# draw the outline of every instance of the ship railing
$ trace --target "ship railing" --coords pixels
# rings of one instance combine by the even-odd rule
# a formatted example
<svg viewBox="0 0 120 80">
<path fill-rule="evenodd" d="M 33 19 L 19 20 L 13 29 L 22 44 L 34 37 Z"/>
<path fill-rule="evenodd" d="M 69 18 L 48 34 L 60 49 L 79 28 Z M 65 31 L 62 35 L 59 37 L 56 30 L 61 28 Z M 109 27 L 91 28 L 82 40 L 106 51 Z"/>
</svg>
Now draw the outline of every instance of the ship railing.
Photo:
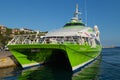
<svg viewBox="0 0 120 80">
<path fill-rule="evenodd" d="M 30 34 L 28 35 L 16 35 L 9 43 L 8 41 L 8 45 L 21 44 L 33 44 L 40 43 L 41 36 L 39 35 L 34 34 Z"/>
<path fill-rule="evenodd" d="M 16 35 L 8 44 L 8 45 L 23 44 L 75 44 L 84 45 L 88 45 L 92 47 L 93 48 L 97 47 L 96 46 L 96 44 L 95 39 L 85 38 L 86 37 L 82 38 L 81 37 L 77 38 L 69 37 L 69 39 L 67 38 L 44 38 L 46 37 L 42 38 L 40 37 L 42 36 L 35 34 L 31 34 L 27 35 Z"/>
</svg>

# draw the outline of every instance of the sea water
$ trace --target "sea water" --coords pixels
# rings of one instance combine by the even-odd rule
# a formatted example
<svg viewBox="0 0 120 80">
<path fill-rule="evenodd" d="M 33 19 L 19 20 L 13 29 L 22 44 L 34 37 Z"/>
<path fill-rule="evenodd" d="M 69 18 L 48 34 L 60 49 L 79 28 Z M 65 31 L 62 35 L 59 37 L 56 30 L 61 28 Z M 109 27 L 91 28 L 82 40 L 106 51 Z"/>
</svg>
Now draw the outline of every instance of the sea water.
<svg viewBox="0 0 120 80">
<path fill-rule="evenodd" d="M 99 80 L 120 80 L 120 47 L 115 47 L 117 48 L 106 48 L 102 50 L 102 62 L 100 66 L 100 71 Z"/>
<path fill-rule="evenodd" d="M 24 70 L 18 67 L 12 67 L 0 69 L 0 80 L 120 80 L 120 48 L 116 47 L 118 48 L 104 48 L 101 53 L 102 55 L 97 61 L 92 64 L 91 64 L 84 69 L 81 70 L 74 74 L 73 73 L 70 69 L 67 69 L 67 67 L 70 67 L 68 66 L 64 67 L 61 62 L 59 62 L 47 64 L 43 66 L 39 67 L 35 67 L 27 69 L 24 69 Z"/>
</svg>

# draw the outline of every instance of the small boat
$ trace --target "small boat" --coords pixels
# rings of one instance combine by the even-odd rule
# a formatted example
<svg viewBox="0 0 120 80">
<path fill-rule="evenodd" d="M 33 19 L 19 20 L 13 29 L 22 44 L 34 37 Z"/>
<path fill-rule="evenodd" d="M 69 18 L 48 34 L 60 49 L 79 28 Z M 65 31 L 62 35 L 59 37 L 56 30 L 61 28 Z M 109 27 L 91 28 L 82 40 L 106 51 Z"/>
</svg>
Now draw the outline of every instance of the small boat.
<svg viewBox="0 0 120 80">
<path fill-rule="evenodd" d="M 99 37 L 100 33 L 98 28 L 96 24 L 94 27 L 95 28 L 88 27 L 85 25 L 79 17 L 78 5 L 76 5 L 76 9 L 74 15 L 74 17 L 69 21 L 71 22 L 66 23 L 62 28 L 51 31 L 46 34 L 44 35 L 46 36 L 40 36 L 39 33 L 35 34 L 21 35 L 16 35 L 7 45 L 11 52 L 19 63 L 20 63 L 23 68 L 31 66 L 38 65 L 44 63 L 49 62 L 50 57 L 54 55 L 55 54 L 62 54 L 62 56 L 56 56 L 58 57 L 62 60 L 63 58 L 61 57 L 66 57 L 70 65 L 72 70 L 75 71 L 82 68 L 96 60 L 99 55 L 100 55 L 102 48 Z"/>
</svg>

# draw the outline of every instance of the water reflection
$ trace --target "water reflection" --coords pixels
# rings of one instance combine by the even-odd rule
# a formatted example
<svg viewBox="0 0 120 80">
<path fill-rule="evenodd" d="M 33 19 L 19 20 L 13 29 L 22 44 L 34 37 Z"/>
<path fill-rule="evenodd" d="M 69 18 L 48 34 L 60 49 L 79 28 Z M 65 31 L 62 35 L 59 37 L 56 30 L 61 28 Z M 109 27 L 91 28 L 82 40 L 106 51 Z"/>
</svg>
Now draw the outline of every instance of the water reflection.
<svg viewBox="0 0 120 80">
<path fill-rule="evenodd" d="M 99 80 L 99 71 L 100 59 L 98 59 L 98 60 L 86 67 L 87 68 L 82 69 L 82 71 L 78 71 L 77 73 L 73 74 L 72 70 L 69 70 L 71 69 L 65 67 L 64 65 L 60 64 L 60 62 L 56 63 L 50 63 L 40 67 L 36 67 L 35 69 L 35 67 L 28 70 L 24 70 L 21 76 L 18 77 L 19 80 Z"/>
<path fill-rule="evenodd" d="M 88 66 L 81 71 L 73 75 L 72 80 L 99 80 L 99 78 L 100 66 L 99 67 L 100 63 L 99 62 L 101 61 L 97 61 L 92 64 Z"/>
<path fill-rule="evenodd" d="M 99 80 L 100 69 L 101 61 L 102 57 L 101 59 L 101 55 L 100 55 L 95 62 L 94 62 L 83 69 L 77 73 L 76 73 L 72 76 L 72 80 Z"/>
<path fill-rule="evenodd" d="M 17 67 L 16 66 L 12 67 L 0 68 L 0 80 L 16 80 L 17 76 L 21 74 L 22 70 L 20 67 Z"/>
<path fill-rule="evenodd" d="M 62 51 L 54 50 L 53 54 L 50 56 L 48 60 L 47 60 L 45 65 L 37 68 L 38 69 L 30 69 L 23 72 L 22 76 L 19 77 L 19 80 L 25 80 L 23 79 L 28 80 L 72 80 L 72 74 L 73 74 L 71 66 L 68 59 L 67 54 L 66 56 L 64 51 Z"/>
<path fill-rule="evenodd" d="M 28 80 L 72 80 L 72 72 L 71 71 L 67 71 L 60 69 L 55 68 L 57 67 L 52 67 L 51 65 L 48 65 L 40 67 L 35 70 L 33 69 L 25 71 L 22 75 L 22 76 L 19 77 L 19 80 L 25 80 L 23 79 Z"/>
<path fill-rule="evenodd" d="M 45 64 L 44 65 L 44 66 L 37 67 L 33 67 L 28 69 L 22 70 L 22 69 L 18 67 L 14 67 L 4 68 L 0 69 L 0 80 L 99 80 L 99 73 L 98 75 L 99 71 L 101 57 L 97 58 L 99 59 L 97 60 L 93 63 L 86 67 L 87 68 L 82 69 L 82 71 L 78 71 L 77 73 L 73 74 L 73 72 L 68 59 L 66 55 L 65 55 L 63 51 L 63 54 L 60 54 L 61 52 L 60 53 L 56 51 L 55 51 L 53 55 L 52 54 L 48 61 L 47 60 Z"/>
</svg>

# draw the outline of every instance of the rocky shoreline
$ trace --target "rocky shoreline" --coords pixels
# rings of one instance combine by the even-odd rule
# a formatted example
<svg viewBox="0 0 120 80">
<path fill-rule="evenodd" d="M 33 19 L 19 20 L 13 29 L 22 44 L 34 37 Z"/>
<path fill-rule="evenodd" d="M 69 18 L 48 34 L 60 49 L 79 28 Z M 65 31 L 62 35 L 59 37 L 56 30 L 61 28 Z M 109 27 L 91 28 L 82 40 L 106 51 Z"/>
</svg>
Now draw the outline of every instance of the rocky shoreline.
<svg viewBox="0 0 120 80">
<path fill-rule="evenodd" d="M 0 68 L 11 67 L 12 66 L 16 66 L 16 64 L 14 60 L 13 59 L 13 55 L 9 52 L 11 51 L 0 51 Z"/>
</svg>

